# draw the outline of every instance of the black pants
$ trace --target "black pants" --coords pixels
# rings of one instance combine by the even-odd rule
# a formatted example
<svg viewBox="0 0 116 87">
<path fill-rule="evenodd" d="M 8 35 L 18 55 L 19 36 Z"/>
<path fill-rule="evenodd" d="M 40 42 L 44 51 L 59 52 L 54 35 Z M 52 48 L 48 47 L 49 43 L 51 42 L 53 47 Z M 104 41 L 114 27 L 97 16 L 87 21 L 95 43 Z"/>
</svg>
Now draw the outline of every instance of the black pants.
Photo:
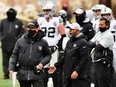
<svg viewBox="0 0 116 87">
<path fill-rule="evenodd" d="M 2 49 L 2 60 L 3 70 L 4 76 L 9 76 L 8 68 L 9 64 L 9 61 L 12 54 L 12 52 L 8 52 L 7 50 Z"/>
<path fill-rule="evenodd" d="M 116 87 L 116 75 L 115 71 L 113 71 L 111 83 L 111 86 L 109 87 Z"/>
<path fill-rule="evenodd" d="M 23 80 L 19 80 L 20 87 L 44 87 L 43 82 L 42 80 L 29 80 L 31 81 Z"/>
<path fill-rule="evenodd" d="M 76 79 L 65 79 L 65 81 L 63 87 L 90 87 L 90 85 L 88 81 L 88 80 L 82 78 L 78 78 Z"/>
<path fill-rule="evenodd" d="M 113 74 L 112 69 L 111 67 L 105 67 L 102 63 L 98 62 L 100 63 L 94 63 L 94 70 L 95 68 L 94 73 L 94 81 L 95 87 L 111 87 L 111 83 Z"/>
<path fill-rule="evenodd" d="M 63 74 L 64 76 L 63 71 L 63 66 L 62 66 L 58 68 L 57 71 L 58 79 L 57 77 L 58 81 L 58 86 L 56 87 L 63 87 Z M 64 53 L 63 51 L 63 53 L 59 52 L 59 56 L 58 61 L 61 59 Z"/>
<path fill-rule="evenodd" d="M 48 72 L 49 68 L 45 68 L 44 70 L 45 74 L 44 81 L 44 87 L 49 87 L 47 85 L 49 77 L 52 77 L 53 81 L 53 83 L 54 87 L 58 87 L 58 75 L 56 70 L 56 72 L 52 74 L 48 74 Z"/>
</svg>

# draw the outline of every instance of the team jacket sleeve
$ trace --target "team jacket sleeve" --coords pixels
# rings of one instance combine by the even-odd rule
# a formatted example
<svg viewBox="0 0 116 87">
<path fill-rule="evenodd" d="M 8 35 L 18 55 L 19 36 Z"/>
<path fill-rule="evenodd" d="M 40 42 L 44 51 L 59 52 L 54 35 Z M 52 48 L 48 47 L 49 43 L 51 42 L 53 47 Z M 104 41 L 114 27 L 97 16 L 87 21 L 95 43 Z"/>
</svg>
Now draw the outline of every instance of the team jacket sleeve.
<svg viewBox="0 0 116 87">
<path fill-rule="evenodd" d="M 43 55 L 44 55 L 42 60 L 39 62 L 42 63 L 44 65 L 45 65 L 50 62 L 51 57 L 51 53 L 48 46 L 48 43 L 45 41 L 43 44 Z"/>
<path fill-rule="evenodd" d="M 3 19 L 1 22 L 0 20 L 0 41 L 2 39 L 3 33 L 3 25 L 2 27 L 3 23 Z"/>
<path fill-rule="evenodd" d="M 14 70 L 15 72 L 16 68 L 16 65 L 18 61 L 19 53 L 19 48 L 20 50 L 19 45 L 18 41 L 17 41 L 14 48 L 11 58 L 11 60 L 9 64 L 9 70 Z"/>
<path fill-rule="evenodd" d="M 87 43 L 82 43 L 82 45 L 79 49 L 79 52 L 81 59 L 79 63 L 75 68 L 75 71 L 79 72 L 77 73 L 81 72 L 82 69 L 86 67 L 89 60 L 89 48 Z"/>
</svg>

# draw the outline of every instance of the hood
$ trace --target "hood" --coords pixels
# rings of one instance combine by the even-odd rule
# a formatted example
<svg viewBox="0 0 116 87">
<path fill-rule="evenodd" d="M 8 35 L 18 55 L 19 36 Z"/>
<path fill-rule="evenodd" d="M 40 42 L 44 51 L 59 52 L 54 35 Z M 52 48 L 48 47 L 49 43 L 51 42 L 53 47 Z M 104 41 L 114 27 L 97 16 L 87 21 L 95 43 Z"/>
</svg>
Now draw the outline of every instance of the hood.
<svg viewBox="0 0 116 87">
<path fill-rule="evenodd" d="M 17 13 L 17 11 L 15 9 L 11 8 L 6 12 L 6 14 L 9 22 L 10 21 L 14 21 L 16 17 Z"/>
</svg>

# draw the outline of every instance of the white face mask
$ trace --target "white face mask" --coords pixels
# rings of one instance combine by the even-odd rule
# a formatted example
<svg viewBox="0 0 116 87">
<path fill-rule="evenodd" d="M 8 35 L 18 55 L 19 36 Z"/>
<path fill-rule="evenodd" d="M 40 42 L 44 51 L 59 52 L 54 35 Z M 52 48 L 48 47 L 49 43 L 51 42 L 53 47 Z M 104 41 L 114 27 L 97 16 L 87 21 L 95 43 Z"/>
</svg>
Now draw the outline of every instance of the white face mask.
<svg viewBox="0 0 116 87">
<path fill-rule="evenodd" d="M 48 15 L 44 15 L 45 18 L 48 18 L 50 16 Z"/>
<path fill-rule="evenodd" d="M 108 17 L 104 16 L 103 17 L 110 21 L 111 20 L 111 16 Z"/>
<path fill-rule="evenodd" d="M 51 16 L 53 16 L 51 11 L 48 12 L 50 13 L 45 13 L 44 11 L 44 17 L 47 18 Z"/>
<path fill-rule="evenodd" d="M 95 15 L 96 20 L 97 19 L 100 19 L 101 17 L 101 15 Z"/>
</svg>

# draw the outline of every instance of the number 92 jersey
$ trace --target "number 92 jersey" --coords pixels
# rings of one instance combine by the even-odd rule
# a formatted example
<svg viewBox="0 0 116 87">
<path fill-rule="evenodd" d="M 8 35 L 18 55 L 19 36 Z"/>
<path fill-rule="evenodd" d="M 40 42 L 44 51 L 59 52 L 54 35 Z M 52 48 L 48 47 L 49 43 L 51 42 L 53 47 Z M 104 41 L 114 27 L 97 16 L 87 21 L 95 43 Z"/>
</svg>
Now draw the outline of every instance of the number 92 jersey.
<svg viewBox="0 0 116 87">
<path fill-rule="evenodd" d="M 59 39 L 59 35 L 58 28 L 61 23 L 62 25 L 62 22 L 59 17 L 52 17 L 49 21 L 49 22 L 44 18 L 46 17 L 39 17 L 37 21 L 39 24 L 41 30 L 45 33 L 45 37 L 42 39 L 45 39 L 48 43 L 49 46 L 52 46 L 57 44 Z"/>
</svg>

